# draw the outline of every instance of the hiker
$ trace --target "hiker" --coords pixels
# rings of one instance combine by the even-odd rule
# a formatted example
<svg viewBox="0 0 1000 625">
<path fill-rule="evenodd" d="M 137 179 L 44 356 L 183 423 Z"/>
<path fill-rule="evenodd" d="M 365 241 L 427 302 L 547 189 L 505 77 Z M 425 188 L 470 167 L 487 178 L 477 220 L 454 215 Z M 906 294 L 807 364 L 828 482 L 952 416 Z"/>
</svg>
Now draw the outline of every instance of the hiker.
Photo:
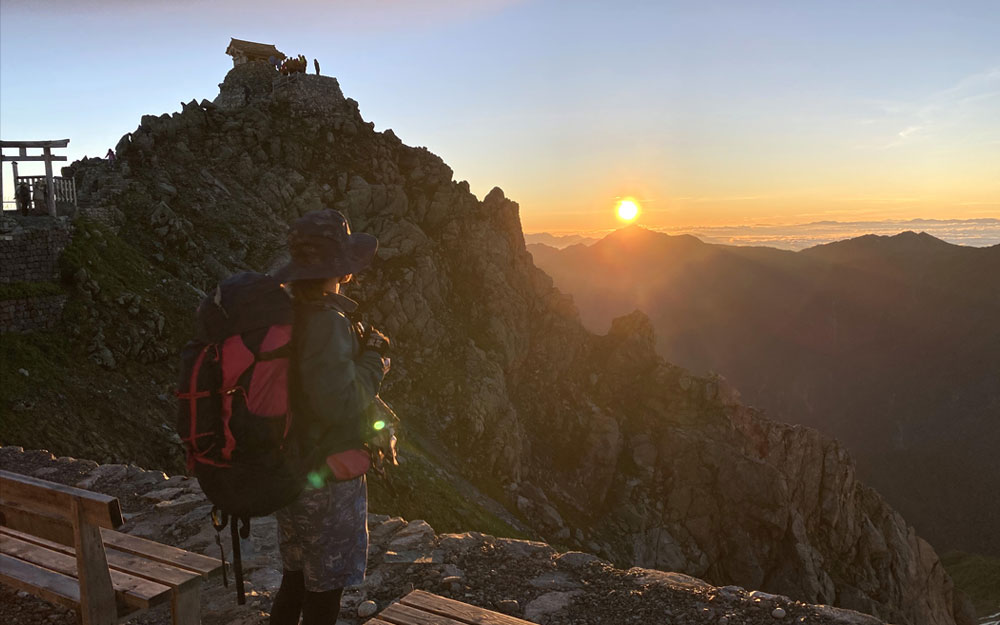
<svg viewBox="0 0 1000 625">
<path fill-rule="evenodd" d="M 47 190 L 44 181 L 40 180 L 35 183 L 33 190 L 33 198 L 34 209 L 33 214 L 38 215 L 44 215 L 48 214 L 47 199 Z"/>
<path fill-rule="evenodd" d="M 114 164 L 114 163 L 116 156 L 114 150 L 111 148 L 109 148 L 105 156 L 105 157 L 109 163 L 110 164 Z"/>
<path fill-rule="evenodd" d="M 20 182 L 15 193 L 15 198 L 17 213 L 21 215 L 26 215 L 30 213 L 31 197 L 31 193 L 26 182 Z"/>
<path fill-rule="evenodd" d="M 320 458 L 327 454 L 326 465 L 309 474 L 310 484 L 294 502 L 276 513 L 283 570 L 281 585 L 273 603 L 270 625 L 295 625 L 301 612 L 304 625 L 335 624 L 344 587 L 364 581 L 367 551 L 367 488 L 364 474 L 370 465 L 365 451 L 354 457 L 364 462 L 354 467 L 336 463 L 363 447 L 367 429 L 366 410 L 372 405 L 388 368 L 387 350 L 390 342 L 380 331 L 353 323 L 349 317 L 359 305 L 340 293 L 340 288 L 371 263 L 378 245 L 374 236 L 362 233 L 351 234 L 347 219 L 338 211 L 327 209 L 307 214 L 294 223 L 289 237 L 290 261 L 273 275 L 290 288 L 295 308 L 289 390 L 292 411 L 301 422 L 301 448 L 322 445 Z"/>
<path fill-rule="evenodd" d="M 320 66 L 318 62 L 318 59 L 314 58 L 314 66 L 316 75 L 320 75 Z"/>
</svg>

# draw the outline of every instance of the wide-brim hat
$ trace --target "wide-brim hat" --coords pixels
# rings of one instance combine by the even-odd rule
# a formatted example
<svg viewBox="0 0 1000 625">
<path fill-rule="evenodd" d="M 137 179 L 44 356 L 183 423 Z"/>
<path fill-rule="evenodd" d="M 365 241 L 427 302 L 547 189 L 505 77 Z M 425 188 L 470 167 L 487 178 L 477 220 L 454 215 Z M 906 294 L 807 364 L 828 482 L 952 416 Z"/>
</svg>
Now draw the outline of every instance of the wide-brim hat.
<svg viewBox="0 0 1000 625">
<path fill-rule="evenodd" d="M 379 245 L 375 237 L 366 233 L 351 233 L 349 223 L 342 213 L 331 208 L 308 213 L 293 223 L 288 238 L 291 260 L 273 273 L 274 277 L 283 282 L 310 279 L 321 279 L 356 274 L 370 265 Z"/>
</svg>

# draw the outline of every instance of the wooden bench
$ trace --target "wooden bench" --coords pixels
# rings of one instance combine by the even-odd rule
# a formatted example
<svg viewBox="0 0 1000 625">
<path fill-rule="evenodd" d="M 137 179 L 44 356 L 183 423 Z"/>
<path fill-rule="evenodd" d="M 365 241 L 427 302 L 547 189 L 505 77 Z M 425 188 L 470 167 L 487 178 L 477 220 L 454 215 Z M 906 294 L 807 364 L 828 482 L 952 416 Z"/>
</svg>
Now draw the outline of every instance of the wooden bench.
<svg viewBox="0 0 1000 625">
<path fill-rule="evenodd" d="M 423 591 L 415 590 L 404 596 L 400 601 L 389 606 L 374 618 L 366 622 L 365 625 L 535 625 L 530 622 Z"/>
<path fill-rule="evenodd" d="M 174 625 L 193 625 L 200 622 L 201 581 L 219 572 L 222 566 L 218 560 L 152 541 L 114 531 L 124 523 L 117 498 L 6 471 L 0 472 L 0 581 L 51 602 L 77 611 L 84 625 L 112 625 L 154 606 L 170 602 Z"/>
</svg>

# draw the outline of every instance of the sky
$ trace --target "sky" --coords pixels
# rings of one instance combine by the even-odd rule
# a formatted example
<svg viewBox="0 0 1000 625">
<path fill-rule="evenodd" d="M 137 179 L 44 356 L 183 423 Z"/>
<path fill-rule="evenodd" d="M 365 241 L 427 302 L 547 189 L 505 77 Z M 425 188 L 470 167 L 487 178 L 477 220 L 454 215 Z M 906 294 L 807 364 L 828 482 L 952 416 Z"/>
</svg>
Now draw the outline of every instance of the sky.
<svg viewBox="0 0 1000 625">
<path fill-rule="evenodd" d="M 408 145 L 425 146 L 443 158 L 480 199 L 496 185 L 520 205 L 524 231 L 576 232 L 615 228 L 614 206 L 619 198 L 634 197 L 642 208 L 638 223 L 658 229 L 920 219 L 980 219 L 1000 216 L 1000 2 L 851 1 L 617 1 L 301 0 L 294 3 L 175 0 L 0 0 L 0 137 L 6 140 L 69 139 L 68 158 L 102 155 L 144 115 L 178 111 L 182 101 L 214 97 L 232 62 L 224 53 L 230 37 L 272 43 L 287 54 L 319 59 L 323 73 L 337 77 L 345 94 L 359 101 L 362 115 L 380 130 L 390 128 Z M 10 165 L 4 164 L 4 198 L 11 196 Z M 22 174 L 42 171 L 22 164 Z"/>
</svg>

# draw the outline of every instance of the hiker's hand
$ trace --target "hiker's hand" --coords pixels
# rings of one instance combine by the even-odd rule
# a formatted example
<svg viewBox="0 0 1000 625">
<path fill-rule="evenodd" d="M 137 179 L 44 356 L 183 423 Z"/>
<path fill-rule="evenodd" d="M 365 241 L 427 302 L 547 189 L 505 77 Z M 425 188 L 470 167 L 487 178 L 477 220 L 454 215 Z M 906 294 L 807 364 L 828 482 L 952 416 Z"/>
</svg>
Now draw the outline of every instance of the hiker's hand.
<svg viewBox="0 0 1000 625">
<path fill-rule="evenodd" d="M 365 349 L 369 349 L 378 353 L 384 357 L 389 350 L 390 346 L 390 340 L 381 332 L 373 327 L 369 327 L 364 338 L 364 345 Z"/>
</svg>

